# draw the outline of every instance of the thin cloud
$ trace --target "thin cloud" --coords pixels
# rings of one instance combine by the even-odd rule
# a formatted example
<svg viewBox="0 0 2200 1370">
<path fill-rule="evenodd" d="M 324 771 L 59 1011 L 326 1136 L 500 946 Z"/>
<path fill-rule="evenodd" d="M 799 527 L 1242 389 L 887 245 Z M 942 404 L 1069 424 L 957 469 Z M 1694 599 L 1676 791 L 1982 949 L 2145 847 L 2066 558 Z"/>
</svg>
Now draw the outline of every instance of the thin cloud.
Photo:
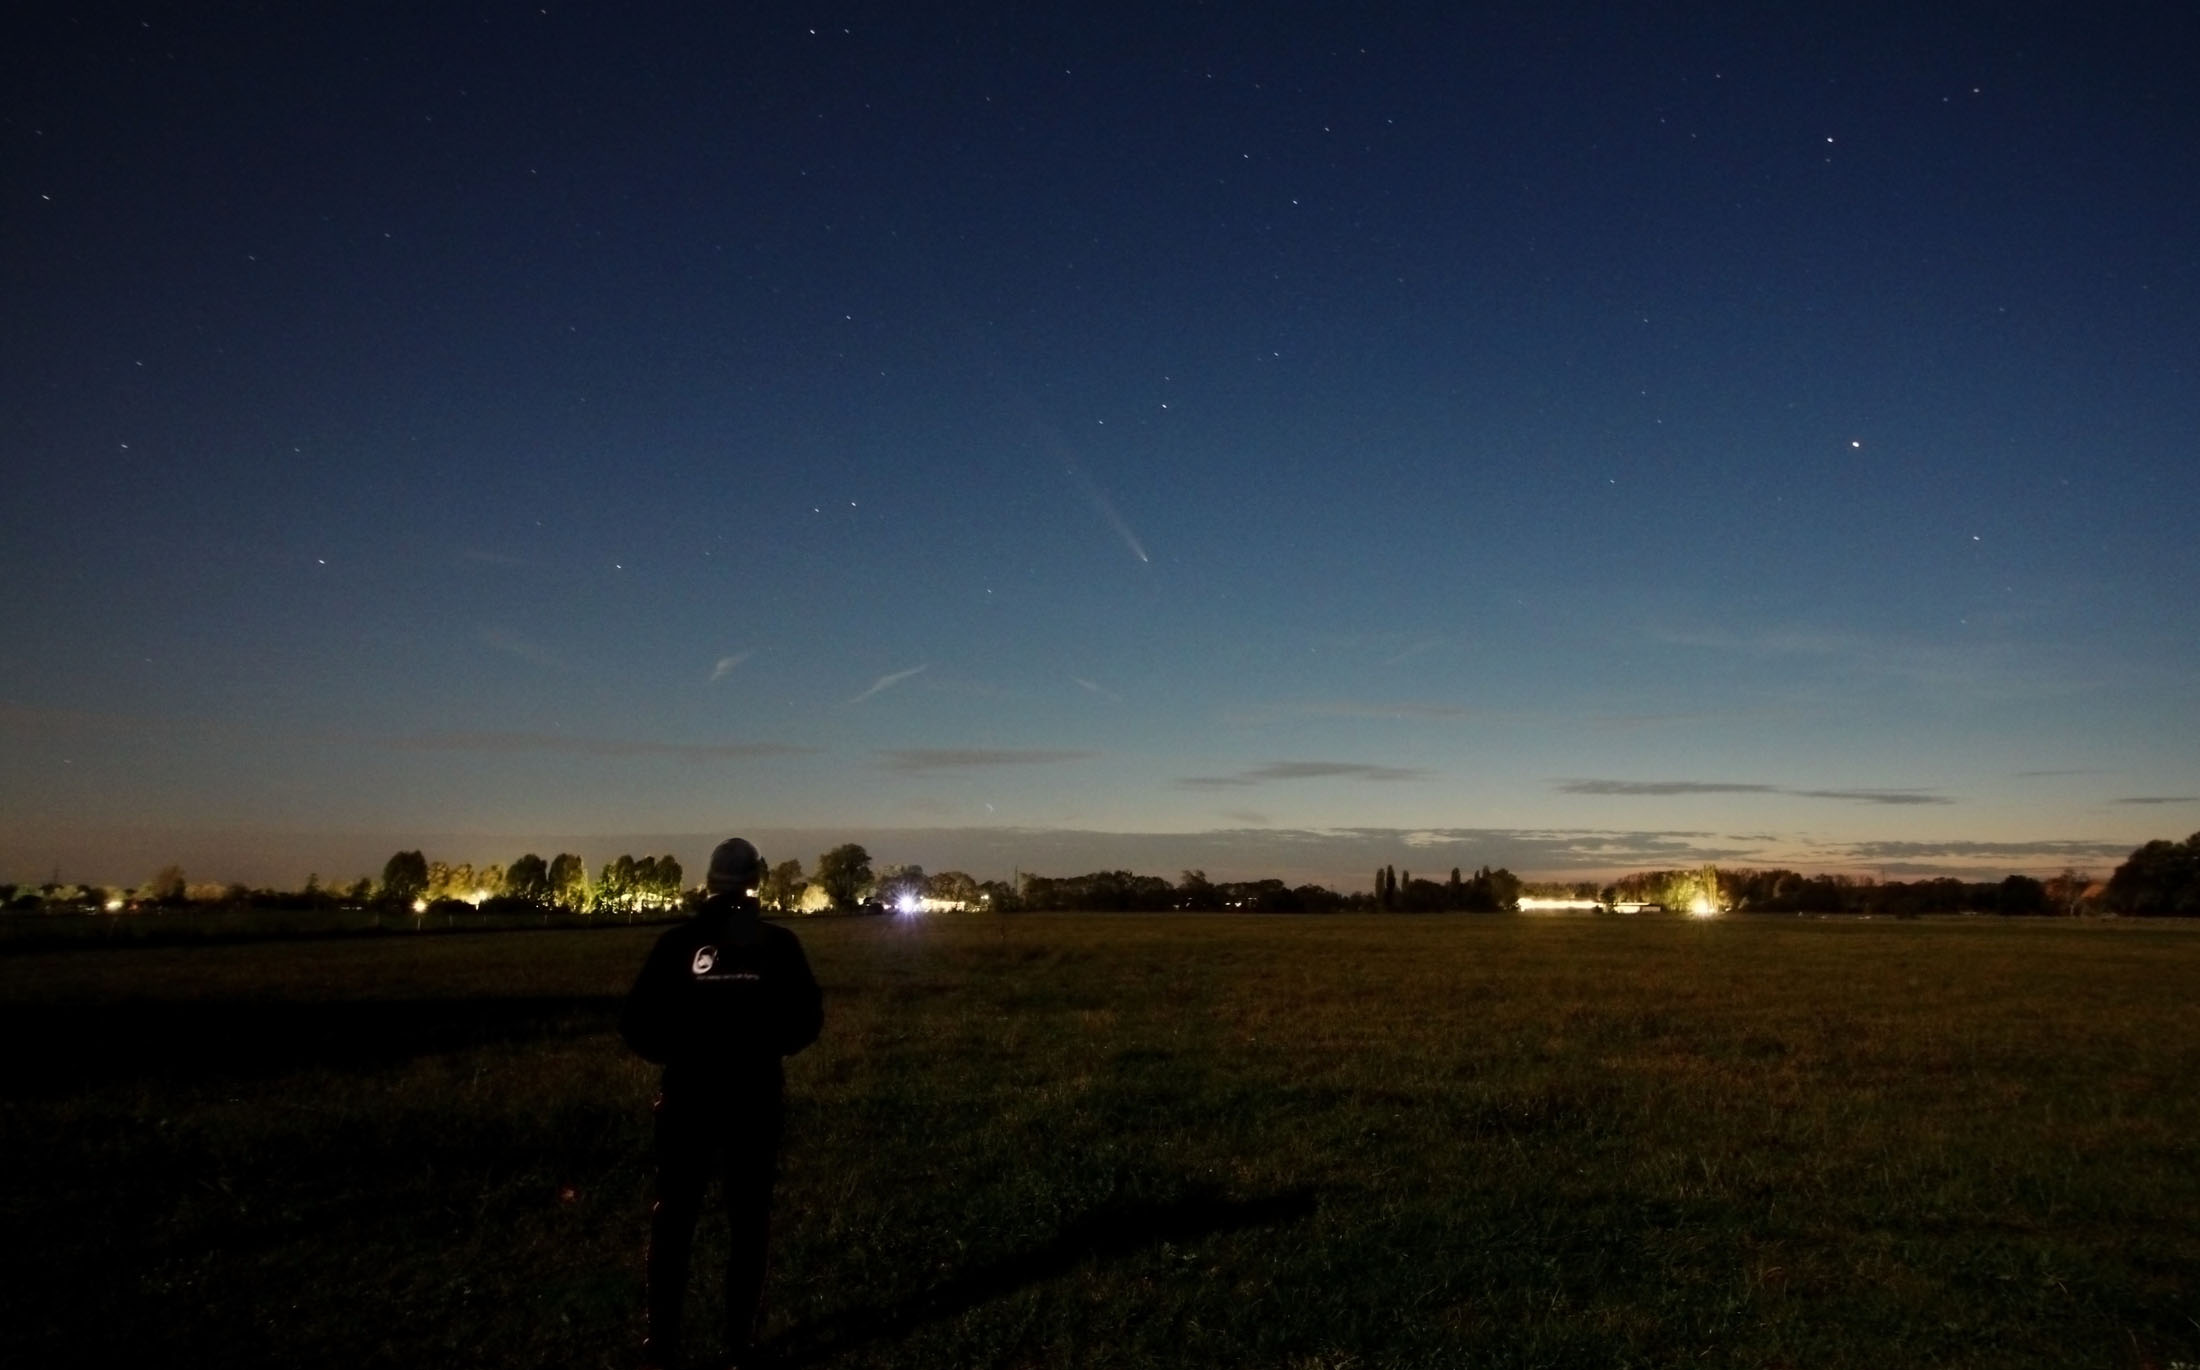
<svg viewBox="0 0 2200 1370">
<path fill-rule="evenodd" d="M 1680 724 L 1708 722 L 1731 723 L 1738 720 L 1765 716 L 1772 711 L 1760 709 L 1723 711 L 1689 711 L 1661 713 L 1610 714 L 1589 716 L 1585 721 L 1590 725 L 1604 730 L 1626 731 Z"/>
<path fill-rule="evenodd" d="M 1911 789 L 1796 789 L 1779 792 L 1800 797 L 1892 806 L 1953 804 L 1955 800 L 1928 791 Z"/>
<path fill-rule="evenodd" d="M 2062 696 L 2089 684 L 2091 672 L 2077 662 L 2052 660 L 2053 654 L 2030 649 L 2019 651 L 2008 642 L 1971 642 L 1958 647 L 1942 641 L 1865 633 L 1800 624 L 1746 632 L 1652 628 L 1647 636 L 1667 645 L 1735 653 L 1768 660 L 1808 660 L 1860 680 L 1896 680 L 1935 690 L 1959 689 L 2001 697 Z"/>
<path fill-rule="evenodd" d="M 2108 802 L 2117 805 L 2167 805 L 2200 803 L 2200 796 L 2135 796 L 2114 799 Z"/>
<path fill-rule="evenodd" d="M 1312 706 L 1308 711 L 1329 716 L 1409 720 L 1462 718 L 1480 712 L 1463 706 L 1408 701 L 1386 703 L 1343 700 Z"/>
<path fill-rule="evenodd" d="M 882 676 L 868 688 L 850 700 L 851 704 L 860 703 L 928 669 L 929 662 L 915 667 Z"/>
<path fill-rule="evenodd" d="M 1092 681 L 1079 677 L 1073 676 L 1069 678 L 1076 684 L 1087 691 L 1118 703 L 1122 702 L 1122 696 Z"/>
<path fill-rule="evenodd" d="M 573 668 L 565 659 L 520 634 L 501 628 L 488 628 L 479 633 L 480 640 L 490 648 L 542 668 L 559 672 L 570 672 Z"/>
<path fill-rule="evenodd" d="M 1356 763 L 1302 761 L 1270 763 L 1253 768 L 1244 774 L 1257 781 L 1288 780 L 1337 777 L 1389 782 L 1423 778 L 1429 773 L 1423 769 Z"/>
<path fill-rule="evenodd" d="M 1796 797 L 1884 805 L 1924 805 L 1951 804 L 1954 800 L 1922 789 L 1799 789 L 1752 782 L 1632 781 L 1609 779 L 1577 779 L 1558 782 L 1554 787 L 1561 793 L 1623 797 L 1666 797 L 1718 794 L 1776 794 Z"/>
<path fill-rule="evenodd" d="M 1431 636 L 1416 641 L 1384 660 L 1382 664 L 1386 666 L 1399 665 L 1444 644 L 1445 639 L 1439 636 Z"/>
<path fill-rule="evenodd" d="M 888 769 L 907 774 L 945 770 L 1040 765 L 1088 759 L 1098 754 L 1090 751 L 1054 749 L 964 748 L 960 749 L 904 749 L 879 751 L 878 755 Z"/>
<path fill-rule="evenodd" d="M 1610 796 L 1677 796 L 1681 795 L 1778 792 L 1777 787 L 1766 784 L 1730 782 L 1664 781 L 1629 781 L 1609 779 L 1579 779 L 1558 782 L 1556 789 L 1563 793 Z"/>
<path fill-rule="evenodd" d="M 709 679 L 713 684 L 730 674 L 753 655 L 753 650 L 746 650 L 741 652 L 719 658 L 712 669 Z"/>
<path fill-rule="evenodd" d="M 812 754 L 818 749 L 779 743 L 679 743 L 524 732 L 476 732 L 414 735 L 389 739 L 385 744 L 394 750 L 424 752 L 481 752 L 499 754 L 562 754 L 612 758 L 667 757 L 697 761 L 715 761 Z"/>
<path fill-rule="evenodd" d="M 1234 725 L 1261 726 L 1307 718 L 1358 718 L 1408 721 L 1441 720 L 1486 716 L 1487 711 L 1458 705 L 1412 701 L 1395 702 L 1336 699 L 1271 704 L 1225 714 L 1224 720 Z"/>
<path fill-rule="evenodd" d="M 1174 783 L 1183 788 L 1229 788 L 1254 786 L 1278 781 L 1341 778 L 1380 782 L 1410 781 L 1426 778 L 1430 773 L 1423 769 L 1356 763 L 1308 761 L 1270 763 L 1250 768 L 1230 776 L 1183 777 Z"/>
<path fill-rule="evenodd" d="M 22 735 L 33 740 L 130 735 L 153 729 L 173 728 L 180 722 L 133 715 L 105 713 L 0 702 L 0 732 Z"/>
<path fill-rule="evenodd" d="M 2120 857 L 2128 855 L 2132 847 L 2128 843 L 2088 840 L 2059 839 L 2028 842 L 1964 841 L 1874 841 L 1846 844 L 1839 852 L 1850 859 L 1867 862 L 1928 860 L 1934 858 L 1988 858 L 2014 861 Z"/>
</svg>

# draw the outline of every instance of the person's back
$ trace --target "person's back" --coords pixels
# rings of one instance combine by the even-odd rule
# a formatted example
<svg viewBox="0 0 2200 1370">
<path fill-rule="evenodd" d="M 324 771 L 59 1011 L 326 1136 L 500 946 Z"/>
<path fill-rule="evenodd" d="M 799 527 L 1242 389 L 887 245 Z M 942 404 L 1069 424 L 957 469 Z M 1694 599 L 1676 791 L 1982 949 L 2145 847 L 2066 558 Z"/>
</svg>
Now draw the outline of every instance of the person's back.
<svg viewBox="0 0 2200 1370">
<path fill-rule="evenodd" d="M 783 1120 L 783 1058 L 814 1042 L 822 1026 L 821 996 L 795 934 L 762 922 L 754 894 L 763 874 L 763 861 L 749 842 L 731 838 L 713 852 L 706 902 L 696 916 L 661 935 L 626 1001 L 620 1025 L 624 1040 L 644 1058 L 664 1066 L 655 1118 L 658 1199 L 652 1213 L 648 1265 L 649 1329 L 643 1353 L 647 1364 L 676 1364 L 692 1237 L 710 1172 L 721 1170 L 731 1233 L 725 1285 L 727 1343 L 737 1358 L 748 1348 L 761 1298 L 771 1193 Z"/>
</svg>

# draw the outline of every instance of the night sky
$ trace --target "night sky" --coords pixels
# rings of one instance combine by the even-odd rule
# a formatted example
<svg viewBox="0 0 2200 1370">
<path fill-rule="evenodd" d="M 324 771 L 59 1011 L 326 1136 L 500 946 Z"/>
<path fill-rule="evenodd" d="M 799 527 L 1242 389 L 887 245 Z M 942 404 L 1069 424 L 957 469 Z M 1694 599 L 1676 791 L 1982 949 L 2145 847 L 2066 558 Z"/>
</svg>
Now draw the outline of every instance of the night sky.
<svg viewBox="0 0 2200 1370">
<path fill-rule="evenodd" d="M 2200 25 L 2182 5 L 1849 6 L 1094 6 L 1085 14 L 911 6 L 52 6 L 0 28 L 0 432 L 8 496 L 0 505 L 0 878 L 139 881 L 172 859 L 204 879 L 351 878 L 403 844 L 451 861 L 671 848 L 696 870 L 718 836 L 751 832 L 775 859 L 851 839 L 928 868 L 1280 875 L 1363 889 L 1376 863 L 1561 875 L 1710 861 L 1870 872 L 2106 870 L 2141 840 L 2200 829 Z"/>
</svg>

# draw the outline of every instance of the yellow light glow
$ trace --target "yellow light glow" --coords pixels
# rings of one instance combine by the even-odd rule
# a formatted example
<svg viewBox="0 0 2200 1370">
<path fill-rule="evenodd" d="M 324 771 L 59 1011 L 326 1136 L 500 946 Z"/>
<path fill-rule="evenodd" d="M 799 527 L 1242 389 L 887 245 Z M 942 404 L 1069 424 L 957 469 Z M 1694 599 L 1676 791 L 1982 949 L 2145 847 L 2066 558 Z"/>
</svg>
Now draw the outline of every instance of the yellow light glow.
<svg viewBox="0 0 2200 1370">
<path fill-rule="evenodd" d="M 1719 910 L 1707 895 L 1699 893 L 1692 900 L 1690 906 L 1690 913 L 1697 917 L 1708 917 L 1715 916 Z"/>
<path fill-rule="evenodd" d="M 124 906 L 123 900 L 118 897 L 111 897 L 104 902 L 104 910 L 111 913 L 120 911 Z"/>
<path fill-rule="evenodd" d="M 423 898 L 416 898 L 412 903 L 411 907 L 413 912 L 417 914 L 425 913 L 427 906 L 427 901 Z"/>
</svg>

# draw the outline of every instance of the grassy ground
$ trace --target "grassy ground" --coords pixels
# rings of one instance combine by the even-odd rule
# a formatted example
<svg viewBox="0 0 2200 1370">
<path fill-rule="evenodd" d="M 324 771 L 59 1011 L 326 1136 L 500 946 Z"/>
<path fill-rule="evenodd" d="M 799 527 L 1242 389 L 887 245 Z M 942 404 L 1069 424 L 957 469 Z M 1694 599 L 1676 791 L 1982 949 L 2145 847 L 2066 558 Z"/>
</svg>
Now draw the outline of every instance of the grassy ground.
<svg viewBox="0 0 2200 1370">
<path fill-rule="evenodd" d="M 143 947 L 313 937 L 438 935 L 554 928 L 574 930 L 644 921 L 663 923 L 671 918 L 654 912 L 645 919 L 617 914 L 580 914 L 562 911 L 437 911 L 418 914 L 371 905 L 303 909 L 265 908 L 231 905 L 199 905 L 118 913 L 56 913 L 8 910 L 0 913 L 0 955 L 95 946 Z"/>
<path fill-rule="evenodd" d="M 768 1337 L 781 1365 L 862 1366 L 2130 1366 L 2200 1362 L 2200 929 L 2069 924 L 1103 916 L 815 921 L 798 927 L 828 992 L 827 1037 L 793 1064 Z M 656 928 L 21 953 L 0 958 L 0 1362 L 29 1368 L 125 1356 L 167 1364 L 594 1366 L 629 1363 L 638 1324 L 649 1075 L 610 1032 L 618 1000 Z"/>
</svg>

